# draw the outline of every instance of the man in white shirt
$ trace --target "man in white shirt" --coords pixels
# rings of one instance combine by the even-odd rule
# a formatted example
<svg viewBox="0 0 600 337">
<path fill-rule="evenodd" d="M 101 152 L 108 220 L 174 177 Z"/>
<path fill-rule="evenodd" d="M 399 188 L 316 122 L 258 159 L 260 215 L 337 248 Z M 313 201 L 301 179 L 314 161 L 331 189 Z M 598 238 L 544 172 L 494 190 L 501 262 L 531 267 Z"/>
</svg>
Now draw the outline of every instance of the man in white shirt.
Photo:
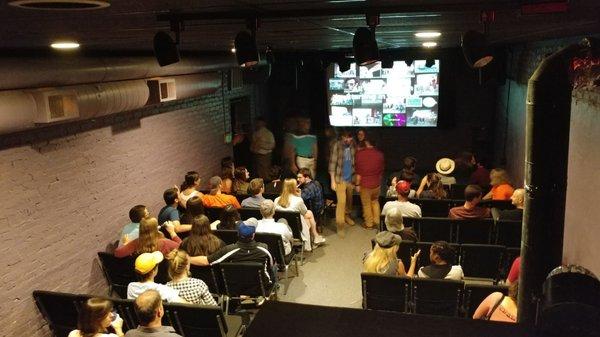
<svg viewBox="0 0 600 337">
<path fill-rule="evenodd" d="M 401 179 L 396 185 L 396 190 L 398 194 L 398 200 L 394 201 L 388 201 L 384 206 L 382 210 L 381 214 L 385 216 L 388 211 L 393 208 L 398 208 L 401 212 L 403 217 L 409 217 L 418 218 L 422 217 L 421 207 L 417 205 L 408 201 L 408 197 L 410 193 L 410 183 Z"/>
<path fill-rule="evenodd" d="M 264 179 L 268 178 L 271 170 L 272 151 L 275 147 L 275 140 L 272 132 L 267 129 L 265 120 L 261 117 L 255 119 L 255 131 L 252 135 L 251 140 L 250 151 L 252 152 L 255 171 L 256 175 Z"/>
<path fill-rule="evenodd" d="M 285 219 L 280 219 L 277 223 L 273 217 L 275 213 L 275 205 L 272 200 L 266 199 L 260 205 L 260 211 L 263 218 L 257 221 L 256 233 L 270 233 L 277 234 L 281 235 L 283 241 L 285 253 L 286 255 L 291 253 L 291 243 L 293 236 L 293 234 L 287 223 Z"/>
</svg>

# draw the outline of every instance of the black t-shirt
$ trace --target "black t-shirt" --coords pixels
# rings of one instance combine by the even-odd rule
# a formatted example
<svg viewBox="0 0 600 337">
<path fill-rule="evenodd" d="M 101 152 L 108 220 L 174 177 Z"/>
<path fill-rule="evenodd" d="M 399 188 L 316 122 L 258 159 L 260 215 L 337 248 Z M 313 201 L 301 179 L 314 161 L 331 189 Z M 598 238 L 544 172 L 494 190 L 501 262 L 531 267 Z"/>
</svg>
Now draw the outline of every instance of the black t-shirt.
<svg viewBox="0 0 600 337">
<path fill-rule="evenodd" d="M 265 268 L 265 276 L 270 281 L 274 279 L 273 268 L 273 259 L 266 244 L 257 242 L 253 240 L 249 242 L 239 241 L 237 243 L 228 245 L 220 249 L 206 258 L 211 265 L 224 262 L 254 262 L 263 263 L 267 261 Z"/>
<path fill-rule="evenodd" d="M 432 264 L 430 265 L 422 268 L 422 272 L 428 276 L 432 279 L 443 279 L 447 276 L 450 271 L 452 267 L 452 266 L 448 264 L 442 265 L 438 265 Z"/>
</svg>

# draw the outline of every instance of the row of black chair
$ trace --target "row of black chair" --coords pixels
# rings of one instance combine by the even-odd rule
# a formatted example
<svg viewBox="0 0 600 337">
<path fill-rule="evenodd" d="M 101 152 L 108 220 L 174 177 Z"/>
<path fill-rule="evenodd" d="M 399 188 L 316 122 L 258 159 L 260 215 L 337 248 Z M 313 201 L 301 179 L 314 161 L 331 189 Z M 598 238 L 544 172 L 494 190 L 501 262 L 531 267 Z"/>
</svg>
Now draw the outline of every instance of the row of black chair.
<svg viewBox="0 0 600 337">
<path fill-rule="evenodd" d="M 395 311 L 399 312 L 463 317 L 472 317 L 480 302 L 491 293 L 497 291 L 507 293 L 507 286 L 466 284 L 462 281 L 415 278 L 382 275 L 373 273 L 362 273 L 361 278 L 364 309 Z"/>
<path fill-rule="evenodd" d="M 237 336 L 243 327 L 241 317 L 232 315 L 225 315 L 221 307 L 171 303 L 164 303 L 163 325 L 169 325 L 174 327 L 177 333 L 185 337 L 228 337 Z M 36 305 L 48 323 L 50 328 L 56 337 L 67 337 L 70 331 L 77 329 L 78 313 L 82 305 L 87 299 L 98 296 L 83 294 L 75 294 L 36 290 L 33 294 Z M 124 320 L 123 328 L 124 332 L 137 327 L 139 322 L 134 309 L 132 300 L 107 298 L 113 302 L 114 308 Z"/>
<path fill-rule="evenodd" d="M 410 202 L 418 205 L 421 209 L 422 216 L 427 217 L 447 217 L 451 208 L 456 207 L 463 206 L 466 200 L 462 199 L 409 199 Z M 490 208 L 496 208 L 501 210 L 510 209 L 514 209 L 515 207 L 510 200 L 487 200 L 481 202 L 478 206 Z M 380 204 L 383 206 L 386 202 L 398 200 L 395 198 L 380 197 Z"/>
</svg>

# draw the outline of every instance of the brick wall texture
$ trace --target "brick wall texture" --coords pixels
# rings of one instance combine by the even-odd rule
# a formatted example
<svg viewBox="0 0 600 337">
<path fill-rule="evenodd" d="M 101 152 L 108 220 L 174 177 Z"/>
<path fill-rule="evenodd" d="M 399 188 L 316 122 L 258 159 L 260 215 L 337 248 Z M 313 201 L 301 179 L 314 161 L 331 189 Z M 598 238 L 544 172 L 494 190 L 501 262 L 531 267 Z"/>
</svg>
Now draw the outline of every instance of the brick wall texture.
<svg viewBox="0 0 600 337">
<path fill-rule="evenodd" d="M 224 127 L 229 128 L 229 99 L 248 95 L 254 103 L 253 87 L 243 87 L 221 95 L 221 91 L 204 97 L 179 101 L 107 118 L 102 121 L 103 125 L 90 126 L 90 122 L 60 126 L 18 136 L 32 141 L 27 144 L 7 145 L 20 143 L 12 136 L 3 137 L 0 153 L 0 186 L 3 196 L 0 206 L 0 236 L 3 243 L 0 248 L 0 313 L 1 336 L 51 336 L 50 332 L 32 300 L 32 291 L 36 289 L 106 295 L 108 289 L 96 258 L 96 252 L 105 250 L 108 243 L 115 241 L 122 226 L 128 222 L 128 209 L 134 205 L 144 203 L 155 216 L 163 205 L 162 191 L 181 182 L 186 171 L 198 170 L 206 184 L 209 177 L 220 172 L 220 158 L 231 154 L 231 146 L 224 143 Z"/>
</svg>

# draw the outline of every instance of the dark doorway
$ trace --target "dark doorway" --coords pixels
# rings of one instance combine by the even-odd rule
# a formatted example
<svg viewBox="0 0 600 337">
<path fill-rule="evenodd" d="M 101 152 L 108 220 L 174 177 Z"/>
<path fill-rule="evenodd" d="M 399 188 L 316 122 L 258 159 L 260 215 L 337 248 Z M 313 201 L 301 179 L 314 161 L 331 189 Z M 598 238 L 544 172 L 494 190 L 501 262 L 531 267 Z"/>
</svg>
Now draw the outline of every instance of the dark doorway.
<svg viewBox="0 0 600 337">
<path fill-rule="evenodd" d="M 250 145 L 251 123 L 251 102 L 249 97 L 247 96 L 230 100 L 230 107 L 231 129 L 233 133 L 232 146 L 233 144 L 234 161 L 236 166 L 244 166 L 248 167 L 250 164 Z"/>
</svg>

